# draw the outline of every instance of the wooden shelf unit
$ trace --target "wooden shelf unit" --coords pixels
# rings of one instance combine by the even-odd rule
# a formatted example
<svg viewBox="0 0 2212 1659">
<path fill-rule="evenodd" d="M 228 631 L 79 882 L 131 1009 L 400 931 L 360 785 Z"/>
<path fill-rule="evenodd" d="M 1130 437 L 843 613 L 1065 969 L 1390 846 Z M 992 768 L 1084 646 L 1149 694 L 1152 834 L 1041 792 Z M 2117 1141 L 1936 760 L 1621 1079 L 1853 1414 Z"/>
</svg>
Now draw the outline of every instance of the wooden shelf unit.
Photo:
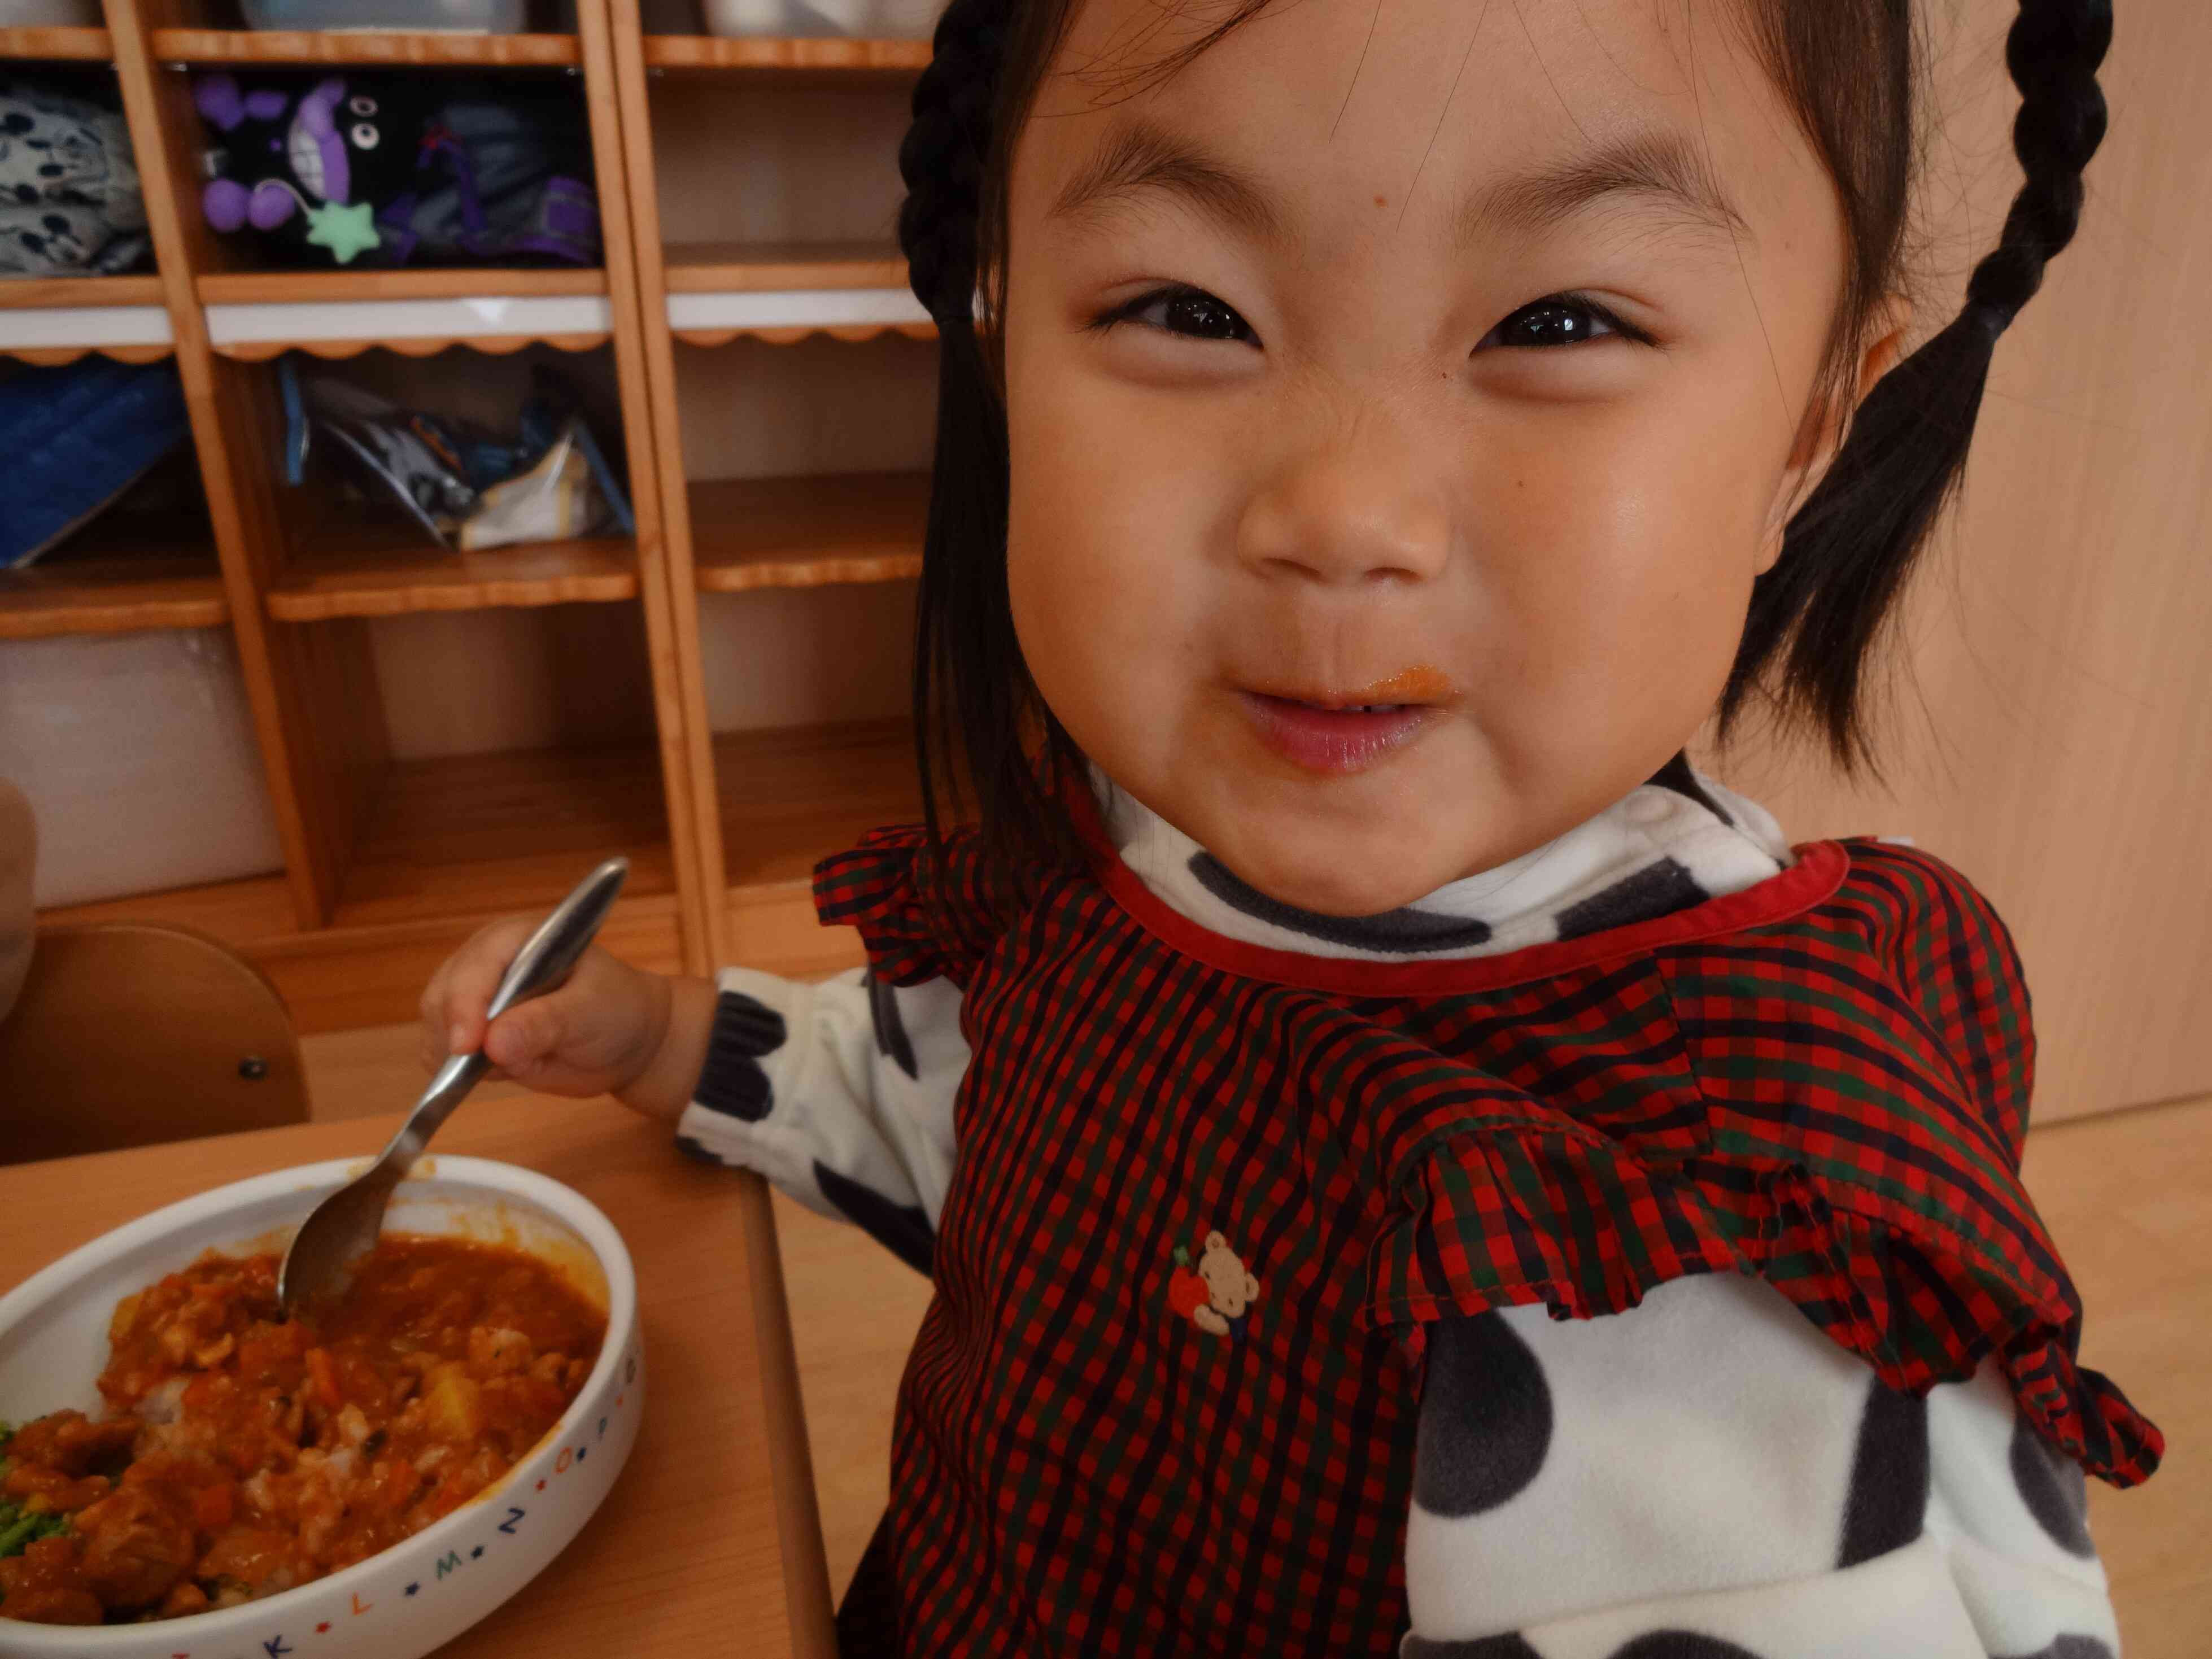
<svg viewBox="0 0 2212 1659">
<path fill-rule="evenodd" d="M 304 1030 L 404 1018 L 436 959 L 493 915 L 552 902 L 606 850 L 628 853 L 635 872 L 610 934 L 637 958 L 671 968 L 708 961 L 696 873 L 654 469 L 609 0 L 580 0 L 574 34 L 283 33 L 204 27 L 222 15 L 210 0 L 108 0 L 106 30 L 0 30 L 0 55 L 112 62 L 143 183 L 158 276 L 0 283 L 0 353 L 37 364 L 94 351 L 173 354 L 185 389 L 213 544 L 204 549 L 108 548 L 0 576 L 0 642 L 62 634 L 185 627 L 226 627 L 235 643 L 285 865 L 280 873 L 73 908 L 67 917 L 137 915 L 202 926 L 243 948 L 278 981 Z M 199 212 L 201 128 L 185 65 L 384 67 L 573 75 L 588 125 L 605 251 L 599 269 L 252 270 L 252 249 L 213 234 Z M 635 534 L 459 555 L 419 544 L 388 525 L 311 521 L 278 489 L 275 390 L 263 361 L 293 348 L 337 359 L 369 351 L 505 353 L 537 344 L 606 349 L 621 427 L 594 433 L 631 475 Z M 392 752 L 384 629 L 428 613 L 498 615 L 579 605 L 624 615 L 615 626 L 638 644 L 608 672 L 652 682 L 635 699 L 643 726 L 610 748 L 589 720 L 562 718 L 553 749 L 511 748 L 465 759 Z M 125 325 L 158 339 L 112 339 Z"/>
</svg>

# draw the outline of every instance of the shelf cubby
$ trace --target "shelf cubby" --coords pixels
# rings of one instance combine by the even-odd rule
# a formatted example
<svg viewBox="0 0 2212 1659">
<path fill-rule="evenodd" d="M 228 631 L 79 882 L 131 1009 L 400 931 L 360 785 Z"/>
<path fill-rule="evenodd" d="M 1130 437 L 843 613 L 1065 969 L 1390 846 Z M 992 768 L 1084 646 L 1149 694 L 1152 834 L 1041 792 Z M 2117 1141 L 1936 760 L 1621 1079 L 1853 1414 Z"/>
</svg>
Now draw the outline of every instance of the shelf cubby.
<svg viewBox="0 0 2212 1659">
<path fill-rule="evenodd" d="M 0 573 L 0 641 L 222 626 L 230 616 L 201 483 L 191 456 L 179 452 L 156 463 L 112 501 L 30 564 Z"/>
<path fill-rule="evenodd" d="M 619 853 L 632 860 L 625 896 L 638 899 L 672 896 L 676 887 L 654 746 L 640 741 L 394 761 L 368 787 L 334 923 L 340 927 L 430 921 L 453 916 L 550 908 L 593 862 Z"/>
<path fill-rule="evenodd" d="M 809 884 L 816 861 L 880 824 L 917 819 L 921 811 L 915 776 L 912 722 L 897 719 L 717 733 L 714 739 L 719 813 L 724 833 L 727 880 L 732 889 Z"/>
</svg>

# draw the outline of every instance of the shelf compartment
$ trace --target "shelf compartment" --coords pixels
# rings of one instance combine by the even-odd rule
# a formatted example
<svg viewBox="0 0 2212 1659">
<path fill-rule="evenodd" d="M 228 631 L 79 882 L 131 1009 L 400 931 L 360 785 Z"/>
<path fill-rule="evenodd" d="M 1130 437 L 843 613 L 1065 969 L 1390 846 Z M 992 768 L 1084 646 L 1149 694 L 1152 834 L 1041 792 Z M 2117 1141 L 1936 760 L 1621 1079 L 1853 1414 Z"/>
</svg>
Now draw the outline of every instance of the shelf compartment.
<svg viewBox="0 0 2212 1659">
<path fill-rule="evenodd" d="M 211 556 L 173 556 L 158 557 L 110 557 L 75 561 L 58 557 L 21 569 L 0 573 L 0 639 L 18 640 L 68 635 L 100 634 L 216 626 L 228 620 L 228 603 Z"/>
<path fill-rule="evenodd" d="M 514 545 L 474 552 L 454 552 L 431 546 L 392 546 L 380 541 L 333 547 L 326 536 L 316 535 L 312 553 L 295 556 L 264 598 L 270 617 L 287 623 L 321 622 L 344 617 L 387 617 L 416 612 L 532 607 L 579 602 L 613 602 L 634 599 L 639 589 L 634 544 L 617 537 Z"/>
<path fill-rule="evenodd" d="M 647 35 L 643 42 L 644 62 L 650 68 L 684 72 L 821 72 L 913 75 L 927 66 L 933 54 L 929 40 Z"/>
<path fill-rule="evenodd" d="M 110 31 L 100 27 L 26 26 L 0 27 L 0 60 L 69 60 L 106 63 L 113 58 Z"/>
<path fill-rule="evenodd" d="M 459 345 L 490 352 L 510 351 L 537 341 L 571 351 L 601 344 L 611 332 L 612 307 L 605 294 L 551 295 L 508 293 L 445 297 L 210 304 L 205 307 L 210 344 L 221 355 L 245 361 L 263 361 L 294 348 L 326 357 L 351 356 L 376 346 L 417 356 Z"/>
<path fill-rule="evenodd" d="M 397 66 L 566 67 L 581 64 L 578 38 L 569 34 L 468 34 L 436 32 L 280 31 L 162 28 L 151 32 L 152 52 L 159 62 L 185 64 L 383 65 Z"/>
<path fill-rule="evenodd" d="M 930 480 L 923 473 L 882 472 L 695 481 L 689 490 L 696 586 L 702 591 L 721 592 L 895 580 L 920 575 Z"/>
<path fill-rule="evenodd" d="M 921 815 L 910 721 L 894 720 L 726 732 L 714 738 L 714 768 L 726 881 L 733 894 L 809 882 L 817 860 L 850 846 L 866 830 L 890 823 L 918 821 Z"/>
<path fill-rule="evenodd" d="M 632 860 L 624 902 L 673 894 L 674 878 L 657 749 L 639 743 L 398 761 L 389 765 L 365 802 L 333 923 L 338 928 L 428 921 L 550 908 L 594 863 L 619 853 Z"/>
</svg>

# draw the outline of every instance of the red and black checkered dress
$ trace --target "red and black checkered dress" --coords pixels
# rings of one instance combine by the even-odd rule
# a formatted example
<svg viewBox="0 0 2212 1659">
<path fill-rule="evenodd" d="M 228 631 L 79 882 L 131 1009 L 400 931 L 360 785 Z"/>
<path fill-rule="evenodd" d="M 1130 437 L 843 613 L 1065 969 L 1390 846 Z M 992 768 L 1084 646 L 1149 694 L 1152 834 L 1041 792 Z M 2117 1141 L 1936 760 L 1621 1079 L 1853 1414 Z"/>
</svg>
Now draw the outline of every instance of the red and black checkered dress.
<svg viewBox="0 0 2212 1659">
<path fill-rule="evenodd" d="M 1389 964 L 1267 950 L 1215 936 L 1164 905 L 1102 844 L 1093 873 L 1059 879 L 1001 926 L 974 840 L 956 831 L 933 857 L 918 829 L 878 830 L 817 871 L 822 920 L 859 927 L 876 973 L 897 984 L 956 981 L 972 1061 L 956 1103 L 959 1162 L 939 1219 L 933 1300 L 899 1392 L 890 1505 L 869 1564 L 894 1590 L 897 1651 L 911 1654 L 1393 1654 L 1407 1625 L 1402 1564 L 1426 1321 L 1540 1301 L 1561 1318 L 1619 1312 L 1666 1280 L 1709 1271 L 1760 1275 L 1894 1388 L 1923 1392 L 1998 1350 L 2024 1413 L 2090 1471 L 2130 1485 L 2155 1467 L 2162 1437 L 2103 1376 L 2076 1365 L 2076 1295 L 2017 1177 L 2035 1050 L 2021 967 L 2004 924 L 1965 878 L 1929 854 L 1863 837 L 1799 844 L 1796 865 L 1754 887 L 1610 932 L 1459 962 Z M 1189 1317 L 1186 1262 L 1218 1231 L 1261 1290 L 1224 1334 Z"/>
</svg>

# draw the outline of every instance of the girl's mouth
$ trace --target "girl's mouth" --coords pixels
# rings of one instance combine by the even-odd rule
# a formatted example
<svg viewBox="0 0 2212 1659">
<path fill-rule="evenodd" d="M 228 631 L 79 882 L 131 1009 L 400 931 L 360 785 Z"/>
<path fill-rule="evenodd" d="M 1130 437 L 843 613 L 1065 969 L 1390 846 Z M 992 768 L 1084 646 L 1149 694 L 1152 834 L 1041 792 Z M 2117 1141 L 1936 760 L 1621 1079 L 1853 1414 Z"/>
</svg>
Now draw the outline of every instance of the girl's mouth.
<svg viewBox="0 0 2212 1659">
<path fill-rule="evenodd" d="M 1370 686 L 1342 694 L 1308 690 L 1240 690 L 1238 694 L 1257 736 L 1269 747 L 1299 767 L 1323 775 L 1350 775 L 1364 770 L 1415 738 L 1437 715 L 1436 701 L 1449 693 L 1449 684 L 1437 670 L 1415 668 Z"/>
</svg>

